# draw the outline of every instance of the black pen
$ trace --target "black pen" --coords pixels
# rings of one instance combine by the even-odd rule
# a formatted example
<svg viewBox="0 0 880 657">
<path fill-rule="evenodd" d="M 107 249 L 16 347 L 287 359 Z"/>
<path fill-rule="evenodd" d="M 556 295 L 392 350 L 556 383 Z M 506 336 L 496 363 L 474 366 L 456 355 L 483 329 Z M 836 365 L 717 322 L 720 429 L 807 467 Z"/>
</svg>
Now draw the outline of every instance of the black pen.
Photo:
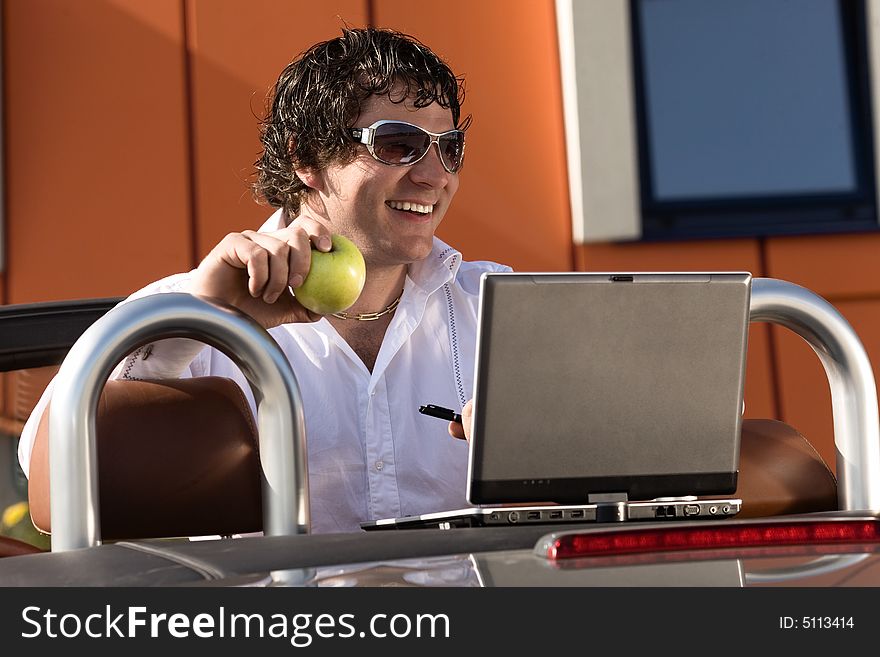
<svg viewBox="0 0 880 657">
<path fill-rule="evenodd" d="M 430 404 L 428 405 L 419 406 L 419 412 L 423 414 L 453 422 L 462 423 L 462 416 L 450 409 Z"/>
</svg>

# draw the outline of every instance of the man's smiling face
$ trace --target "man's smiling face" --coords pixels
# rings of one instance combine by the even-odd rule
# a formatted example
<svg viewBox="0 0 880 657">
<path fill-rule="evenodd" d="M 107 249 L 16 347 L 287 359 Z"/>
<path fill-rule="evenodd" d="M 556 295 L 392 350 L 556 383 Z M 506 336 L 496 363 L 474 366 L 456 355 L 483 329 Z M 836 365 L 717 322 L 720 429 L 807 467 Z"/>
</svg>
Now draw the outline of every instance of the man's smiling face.
<svg viewBox="0 0 880 657">
<path fill-rule="evenodd" d="M 458 188 L 459 175 L 446 172 L 441 162 L 436 146 L 432 144 L 428 153 L 413 166 L 391 166 L 375 160 L 364 146 L 359 146 L 357 159 L 345 165 L 330 165 L 320 173 L 323 183 L 319 196 L 332 230 L 348 237 L 361 249 L 368 266 L 409 265 L 430 255 L 435 230 L 442 220 Z M 455 129 L 451 111 L 436 104 L 416 109 L 409 100 L 402 103 L 392 102 L 388 96 L 372 96 L 363 105 L 360 116 L 352 127 L 367 127 L 379 120 L 398 120 L 416 125 L 430 132 L 440 133 Z"/>
</svg>

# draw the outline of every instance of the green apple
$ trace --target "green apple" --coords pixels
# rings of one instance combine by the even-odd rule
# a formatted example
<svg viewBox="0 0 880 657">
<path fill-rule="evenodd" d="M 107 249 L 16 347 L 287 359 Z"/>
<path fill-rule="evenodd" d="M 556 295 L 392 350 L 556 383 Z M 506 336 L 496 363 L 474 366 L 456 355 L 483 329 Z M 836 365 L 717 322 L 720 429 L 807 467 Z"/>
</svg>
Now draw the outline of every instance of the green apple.
<svg viewBox="0 0 880 657">
<path fill-rule="evenodd" d="M 364 285 L 366 270 L 363 256 L 355 244 L 343 236 L 335 234 L 331 236 L 332 246 L 330 252 L 322 252 L 312 247 L 310 269 L 302 285 L 293 289 L 294 295 L 302 306 L 320 315 L 328 315 L 346 310 L 358 299 Z"/>
</svg>

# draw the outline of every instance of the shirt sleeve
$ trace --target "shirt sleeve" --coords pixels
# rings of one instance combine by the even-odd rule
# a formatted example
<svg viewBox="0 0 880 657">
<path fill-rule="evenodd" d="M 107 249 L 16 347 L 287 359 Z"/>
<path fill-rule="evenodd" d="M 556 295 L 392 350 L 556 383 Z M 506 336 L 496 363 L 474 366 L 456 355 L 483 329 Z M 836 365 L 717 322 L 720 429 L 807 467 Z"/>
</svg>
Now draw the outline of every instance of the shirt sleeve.
<svg viewBox="0 0 880 657">
<path fill-rule="evenodd" d="M 142 346 L 117 365 L 110 375 L 110 379 L 167 379 L 209 375 L 209 364 L 211 359 L 197 359 L 198 355 L 208 347 L 197 341 L 184 338 L 176 338 L 158 341 Z M 29 465 L 32 450 L 40 420 L 45 412 L 51 398 L 55 380 L 54 378 L 44 391 L 24 425 L 18 447 L 19 462 L 25 475 L 29 476 Z M 152 284 L 134 293 L 121 303 L 126 303 L 134 299 L 160 293 L 187 292 L 191 274 L 178 274 Z"/>
<path fill-rule="evenodd" d="M 184 338 L 173 338 L 155 341 L 139 347 L 115 367 L 109 379 L 160 379 L 183 378 L 208 374 L 203 372 L 195 372 L 191 365 L 205 345 L 195 340 Z M 168 277 L 145 287 L 126 298 L 123 303 L 155 294 L 179 292 L 188 292 L 193 271 Z"/>
</svg>

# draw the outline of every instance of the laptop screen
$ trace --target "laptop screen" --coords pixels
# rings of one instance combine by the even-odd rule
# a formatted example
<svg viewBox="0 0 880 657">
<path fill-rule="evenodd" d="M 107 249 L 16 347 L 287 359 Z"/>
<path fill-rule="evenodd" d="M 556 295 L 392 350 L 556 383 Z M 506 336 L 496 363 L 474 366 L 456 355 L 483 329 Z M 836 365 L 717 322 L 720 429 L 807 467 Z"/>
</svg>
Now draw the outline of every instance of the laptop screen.
<svg viewBox="0 0 880 657">
<path fill-rule="evenodd" d="M 749 273 L 510 273 L 484 274 L 482 281 L 474 397 L 474 428 L 469 457 L 468 500 L 474 504 L 529 502 L 587 503 L 596 494 L 625 494 L 631 501 L 673 496 L 733 493 L 736 489 L 751 278 Z"/>
</svg>

